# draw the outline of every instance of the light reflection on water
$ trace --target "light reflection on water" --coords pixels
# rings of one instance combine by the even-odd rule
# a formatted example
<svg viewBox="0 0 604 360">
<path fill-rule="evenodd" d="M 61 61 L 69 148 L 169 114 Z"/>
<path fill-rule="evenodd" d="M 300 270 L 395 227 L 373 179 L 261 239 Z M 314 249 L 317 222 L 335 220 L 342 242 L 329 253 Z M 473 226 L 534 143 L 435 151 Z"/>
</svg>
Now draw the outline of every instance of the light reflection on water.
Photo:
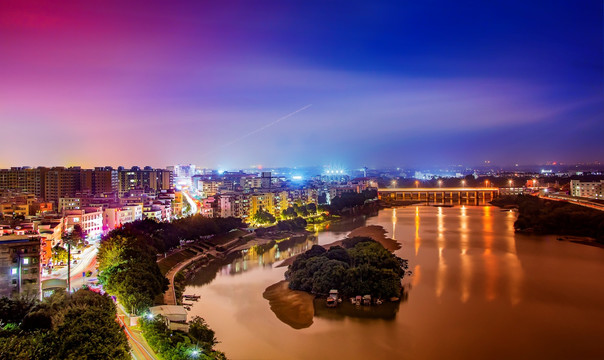
<svg viewBox="0 0 604 360">
<path fill-rule="evenodd" d="M 604 346 L 602 342 L 604 317 L 604 290 L 601 285 L 601 275 L 604 271 L 604 250 L 542 237 L 513 234 L 515 214 L 492 207 L 458 206 L 452 208 L 413 206 L 403 208 L 382 210 L 378 216 L 367 219 L 366 225 L 383 225 L 390 235 L 404 245 L 396 254 L 408 260 L 414 276 L 403 280 L 410 285 L 409 300 L 401 304 L 395 320 L 378 320 L 353 318 L 333 319 L 316 317 L 313 325 L 307 329 L 295 330 L 278 321 L 261 295 L 266 287 L 282 279 L 286 268 L 273 268 L 274 263 L 311 247 L 314 241 L 323 244 L 340 239 L 352 228 L 365 225 L 364 221 L 335 226 L 335 231 L 318 233 L 318 240 L 305 241 L 286 248 L 274 247 L 251 250 L 220 269 L 209 285 L 195 286 L 195 279 L 185 292 L 203 295 L 201 300 L 193 305 L 192 313 L 204 317 L 215 330 L 221 343 L 217 346 L 233 359 L 380 358 L 488 358 L 531 358 L 593 358 L 604 353 Z"/>
</svg>

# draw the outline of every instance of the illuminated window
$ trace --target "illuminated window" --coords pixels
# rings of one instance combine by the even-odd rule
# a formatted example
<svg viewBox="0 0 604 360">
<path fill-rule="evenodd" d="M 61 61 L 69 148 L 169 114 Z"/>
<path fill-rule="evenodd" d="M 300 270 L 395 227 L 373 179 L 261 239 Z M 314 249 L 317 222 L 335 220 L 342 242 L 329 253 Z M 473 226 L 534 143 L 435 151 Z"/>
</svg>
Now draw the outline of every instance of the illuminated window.
<svg viewBox="0 0 604 360">
<path fill-rule="evenodd" d="M 29 258 L 23 258 L 23 263 L 24 265 L 28 265 L 29 263 Z"/>
<path fill-rule="evenodd" d="M 11 271 L 11 275 L 16 275 L 17 273 L 17 268 L 12 268 Z"/>
</svg>

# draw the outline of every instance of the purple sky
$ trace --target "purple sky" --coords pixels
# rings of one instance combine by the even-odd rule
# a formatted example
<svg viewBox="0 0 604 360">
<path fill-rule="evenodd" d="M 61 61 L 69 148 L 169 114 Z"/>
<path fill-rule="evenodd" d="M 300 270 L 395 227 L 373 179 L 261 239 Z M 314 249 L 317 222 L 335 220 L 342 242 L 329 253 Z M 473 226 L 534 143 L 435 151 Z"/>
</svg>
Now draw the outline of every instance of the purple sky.
<svg viewBox="0 0 604 360">
<path fill-rule="evenodd" d="M 0 4 L 0 167 L 27 165 L 140 165 L 163 166 L 179 163 L 192 163 L 208 167 L 295 166 L 337 163 L 352 167 L 476 164 L 488 159 L 499 164 L 604 160 L 604 119 L 602 25 L 602 1 L 585 2 L 580 8 L 572 1 L 552 1 L 547 7 L 511 0 L 495 5 L 484 2 L 394 2 L 390 3 L 302 1 L 216 2 L 213 6 L 201 1 L 91 1 L 5 1 Z M 308 108 L 282 120 L 277 120 L 310 104 Z"/>
</svg>

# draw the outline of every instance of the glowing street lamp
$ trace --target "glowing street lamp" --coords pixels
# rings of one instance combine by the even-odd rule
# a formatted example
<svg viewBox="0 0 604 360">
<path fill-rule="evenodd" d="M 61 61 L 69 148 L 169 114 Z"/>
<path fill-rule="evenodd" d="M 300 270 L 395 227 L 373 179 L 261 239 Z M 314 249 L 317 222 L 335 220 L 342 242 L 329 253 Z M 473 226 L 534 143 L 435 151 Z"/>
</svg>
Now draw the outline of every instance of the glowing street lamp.
<svg viewBox="0 0 604 360">
<path fill-rule="evenodd" d="M 485 187 L 488 187 L 489 181 L 487 180 L 485 180 Z"/>
<path fill-rule="evenodd" d="M 465 180 L 461 180 L 462 186 L 463 187 L 465 187 Z"/>
<path fill-rule="evenodd" d="M 509 182 L 509 187 L 512 187 L 513 181 L 512 179 L 509 179 L 508 184 Z"/>
<path fill-rule="evenodd" d="M 442 180 L 438 180 L 439 189 L 442 185 Z"/>
<path fill-rule="evenodd" d="M 419 181 L 417 179 L 415 182 L 416 187 L 417 189 L 419 185 Z"/>
</svg>

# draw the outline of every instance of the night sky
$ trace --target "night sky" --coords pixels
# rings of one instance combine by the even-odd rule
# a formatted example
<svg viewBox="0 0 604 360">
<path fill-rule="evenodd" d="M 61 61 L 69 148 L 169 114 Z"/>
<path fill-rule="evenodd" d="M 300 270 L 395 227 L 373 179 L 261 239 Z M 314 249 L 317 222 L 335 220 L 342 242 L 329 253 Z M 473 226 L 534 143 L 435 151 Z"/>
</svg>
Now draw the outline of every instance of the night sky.
<svg viewBox="0 0 604 360">
<path fill-rule="evenodd" d="M 209 167 L 290 166 L 335 164 L 358 167 L 478 164 L 486 160 L 501 164 L 604 160 L 604 66 L 602 1 L 394 1 L 388 2 L 356 1 L 163 1 L 5 1 L 0 2 L 0 167 L 27 165 L 140 165 L 163 166 L 179 163 L 191 163 Z"/>
</svg>

